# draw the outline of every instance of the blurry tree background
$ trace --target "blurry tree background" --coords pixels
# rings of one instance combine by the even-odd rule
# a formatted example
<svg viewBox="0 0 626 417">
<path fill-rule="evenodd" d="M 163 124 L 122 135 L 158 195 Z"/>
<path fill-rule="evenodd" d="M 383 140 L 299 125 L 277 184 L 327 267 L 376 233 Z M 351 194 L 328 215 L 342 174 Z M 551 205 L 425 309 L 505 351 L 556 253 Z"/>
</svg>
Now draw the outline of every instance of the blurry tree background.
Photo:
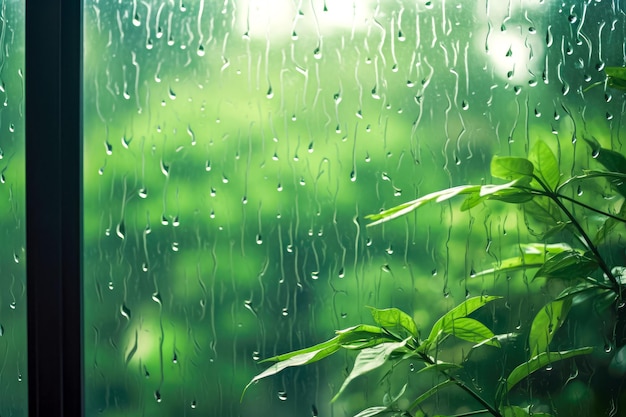
<svg viewBox="0 0 626 417">
<path fill-rule="evenodd" d="M 495 0 L 424 1 L 323 1 L 85 0 L 84 9 L 84 331 L 86 416 L 181 415 L 244 416 L 347 415 L 382 397 L 389 387 L 374 376 L 362 379 L 334 404 L 328 404 L 349 368 L 349 357 L 340 357 L 255 384 L 240 403 L 243 386 L 265 366 L 257 360 L 325 340 L 335 330 L 368 320 L 367 306 L 403 308 L 425 327 L 468 295 L 504 294 L 509 315 L 490 318 L 502 333 L 525 328 L 552 292 L 523 274 L 471 279 L 472 273 L 516 252 L 519 242 L 536 240 L 523 212 L 496 203 L 477 207 L 462 216 L 446 204 L 379 227 L 366 229 L 363 216 L 441 188 L 489 180 L 489 161 L 493 155 L 525 155 L 536 140 L 544 140 L 558 155 L 562 172 L 577 173 L 593 159 L 581 136 L 594 136 L 604 147 L 622 151 L 620 133 L 624 102 L 620 92 L 600 87 L 584 91 L 587 86 L 604 79 L 603 66 L 624 66 L 624 5 L 615 1 Z M 516 360 L 515 352 L 497 353 L 475 355 L 482 366 L 466 368 L 478 387 L 497 380 Z M 547 385 L 545 393 L 526 393 L 529 398 L 553 392 L 553 402 L 571 403 L 572 410 L 587 410 L 595 395 L 587 383 L 572 382 L 566 388 Z M 438 395 L 432 404 L 452 413 L 464 411 L 463 399 L 452 390 Z M 15 226 L 12 208 L 3 205 L 2 230 Z M 5 252 L 20 255 L 20 243 L 2 249 L 0 268 L 8 268 Z M 571 190 L 582 198 L 599 198 L 604 190 Z M 411 380 L 411 365 L 394 369 L 400 379 Z M 10 130 L 3 112 L 1 132 Z"/>
</svg>

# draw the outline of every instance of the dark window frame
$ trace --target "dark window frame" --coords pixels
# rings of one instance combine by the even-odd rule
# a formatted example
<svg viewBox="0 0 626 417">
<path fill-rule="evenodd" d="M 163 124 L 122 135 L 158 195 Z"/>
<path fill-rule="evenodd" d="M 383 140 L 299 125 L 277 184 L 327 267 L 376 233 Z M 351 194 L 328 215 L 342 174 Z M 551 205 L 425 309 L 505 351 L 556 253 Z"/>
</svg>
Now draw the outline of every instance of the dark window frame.
<svg viewBox="0 0 626 417">
<path fill-rule="evenodd" d="M 82 119 L 81 115 L 82 49 L 82 0 L 27 0 L 25 4 L 25 106 L 26 150 L 26 221 L 28 349 L 28 404 L 30 416 L 79 416 L 83 415 L 81 242 L 82 238 Z"/>
</svg>

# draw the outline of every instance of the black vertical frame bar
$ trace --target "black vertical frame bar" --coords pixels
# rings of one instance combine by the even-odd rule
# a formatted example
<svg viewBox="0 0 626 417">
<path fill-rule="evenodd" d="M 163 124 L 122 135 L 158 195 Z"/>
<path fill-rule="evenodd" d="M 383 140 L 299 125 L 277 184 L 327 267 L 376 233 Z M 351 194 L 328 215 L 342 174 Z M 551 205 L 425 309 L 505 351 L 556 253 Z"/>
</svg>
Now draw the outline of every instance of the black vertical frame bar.
<svg viewBox="0 0 626 417">
<path fill-rule="evenodd" d="M 81 192 L 82 144 L 81 88 L 82 76 L 82 0 L 26 0 L 26 55 L 25 73 L 26 175 L 28 350 L 29 416 L 81 416 L 83 412 L 82 355 L 82 297 L 81 274 L 82 210 Z"/>
</svg>

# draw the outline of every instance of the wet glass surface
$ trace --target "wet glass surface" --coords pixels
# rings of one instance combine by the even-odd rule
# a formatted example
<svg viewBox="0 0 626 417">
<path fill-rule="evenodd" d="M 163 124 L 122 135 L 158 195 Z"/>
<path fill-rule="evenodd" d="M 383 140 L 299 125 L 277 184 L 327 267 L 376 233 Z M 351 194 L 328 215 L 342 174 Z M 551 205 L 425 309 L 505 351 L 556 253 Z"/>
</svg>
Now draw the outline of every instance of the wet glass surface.
<svg viewBox="0 0 626 417">
<path fill-rule="evenodd" d="M 624 65 L 624 10 L 620 2 L 596 1 L 345 1 L 140 1 L 84 1 L 84 268 L 86 415 L 352 415 L 383 396 L 388 388 L 375 377 L 355 381 L 354 387 L 330 405 L 353 360 L 343 355 L 257 383 L 239 400 L 248 381 L 266 367 L 257 360 L 326 340 L 334 331 L 369 320 L 368 306 L 402 308 L 426 328 L 465 297 L 484 294 L 506 295 L 510 315 L 491 318 L 503 329 L 523 328 L 549 297 L 529 276 L 471 278 L 472 274 L 510 255 L 518 243 L 534 238 L 522 211 L 493 203 L 459 214 L 450 204 L 434 205 L 386 225 L 367 229 L 364 216 L 446 187 L 490 182 L 489 163 L 493 155 L 524 155 L 541 139 L 558 155 L 561 171 L 575 173 L 589 157 L 581 136 L 594 136 L 604 147 L 621 150 L 620 127 L 624 112 L 621 92 L 591 85 L 605 80 L 604 67 Z M 465 370 L 476 384 L 500 377 L 514 352 L 491 357 Z M 467 411 L 453 390 L 437 395 L 437 405 L 452 415 Z M 555 401 L 561 403 L 591 395 L 585 382 L 573 382 Z M 411 378 L 411 364 L 403 364 L 400 378 Z M 600 195 L 602 190 L 580 190 L 581 195 Z"/>
</svg>

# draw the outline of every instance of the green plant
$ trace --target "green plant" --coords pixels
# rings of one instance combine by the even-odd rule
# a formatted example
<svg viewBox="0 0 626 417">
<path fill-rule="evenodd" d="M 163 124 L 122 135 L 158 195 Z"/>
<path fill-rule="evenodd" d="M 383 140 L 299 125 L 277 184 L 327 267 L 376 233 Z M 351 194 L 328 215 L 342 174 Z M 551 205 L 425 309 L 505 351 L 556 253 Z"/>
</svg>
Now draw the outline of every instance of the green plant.
<svg viewBox="0 0 626 417">
<path fill-rule="evenodd" d="M 471 316 L 476 310 L 503 297 L 496 296 L 480 296 L 467 299 L 438 319 L 424 338 L 410 315 L 396 308 L 382 309 L 370 308 L 375 325 L 362 324 L 338 331 L 333 339 L 310 347 L 263 360 L 275 363 L 251 380 L 246 389 L 259 380 L 278 373 L 286 368 L 313 363 L 341 350 L 359 351 L 352 370 L 335 396 L 333 402 L 352 380 L 384 365 L 407 360 L 420 362 L 424 365 L 417 373 L 434 372 L 441 376 L 440 381 L 424 392 L 399 406 L 399 399 L 404 397 L 408 383 L 381 405 L 368 408 L 355 415 L 361 417 L 388 414 L 407 416 L 422 416 L 421 403 L 446 386 L 456 385 L 483 407 L 462 415 L 489 414 L 495 416 L 534 416 L 548 415 L 510 404 L 509 392 L 519 383 L 534 373 L 556 362 L 591 353 L 593 346 L 577 346 L 571 340 L 568 349 L 557 348 L 551 343 L 573 308 L 591 304 L 596 311 L 605 311 L 612 307 L 614 324 L 621 319 L 626 275 L 622 266 L 611 264 L 601 252 L 601 245 L 610 238 L 615 228 L 626 222 L 626 206 L 622 203 L 626 194 L 626 158 L 618 152 L 602 148 L 594 138 L 585 138 L 591 149 L 592 156 L 603 166 L 604 170 L 588 170 L 564 180 L 556 156 L 547 144 L 538 140 L 528 157 L 494 157 L 491 162 L 491 175 L 506 182 L 497 184 L 459 186 L 435 192 L 367 217 L 373 226 L 405 215 L 428 203 L 439 203 L 460 196 L 465 196 L 459 210 L 469 210 L 489 200 L 522 205 L 526 216 L 540 226 L 534 233 L 541 241 L 519 244 L 519 255 L 500 261 L 491 268 L 474 273 L 473 277 L 511 273 L 512 271 L 536 269 L 534 277 L 560 283 L 565 289 L 536 313 L 526 337 L 528 358 L 516 367 L 500 382 L 494 399 L 487 399 L 454 372 L 463 366 L 463 361 L 451 362 L 438 360 L 438 350 L 447 339 L 454 338 L 472 343 L 472 350 L 485 346 L 500 348 L 505 341 L 518 337 L 516 333 L 495 334 L 486 324 Z M 576 184 L 592 182 L 598 184 L 607 181 L 622 207 L 614 212 L 599 204 L 578 199 L 567 193 Z M 568 232 L 574 237 L 575 246 L 562 242 L 546 243 Z M 593 215 L 598 226 L 593 238 L 584 213 Z M 616 333 L 614 341 L 618 346 L 624 344 L 623 335 Z"/>
</svg>

